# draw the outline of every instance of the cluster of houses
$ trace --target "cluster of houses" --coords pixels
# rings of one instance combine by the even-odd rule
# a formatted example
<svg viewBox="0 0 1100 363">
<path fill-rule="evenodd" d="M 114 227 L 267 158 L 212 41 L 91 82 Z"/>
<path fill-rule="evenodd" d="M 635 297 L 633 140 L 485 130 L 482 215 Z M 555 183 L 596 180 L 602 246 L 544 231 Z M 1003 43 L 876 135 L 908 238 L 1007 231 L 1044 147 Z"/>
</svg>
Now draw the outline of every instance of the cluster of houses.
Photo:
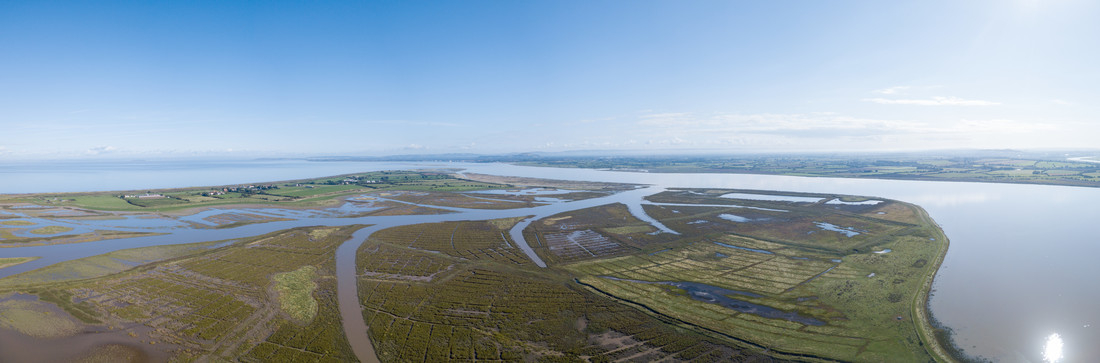
<svg viewBox="0 0 1100 363">
<path fill-rule="evenodd" d="M 234 192 L 246 194 L 254 194 L 262 190 L 277 189 L 278 186 L 270 184 L 268 185 L 253 185 L 234 187 L 225 187 L 220 190 L 215 190 L 205 193 L 206 196 L 221 195 L 227 193 Z"/>
<path fill-rule="evenodd" d="M 161 194 L 145 193 L 147 194 L 139 195 L 122 195 L 119 197 L 124 198 L 130 198 L 149 199 L 153 199 L 168 198 L 168 197 Z"/>
<path fill-rule="evenodd" d="M 361 184 L 368 184 L 381 183 L 377 180 L 367 180 L 361 179 L 357 176 L 350 176 L 338 183 L 342 185 Z"/>
</svg>

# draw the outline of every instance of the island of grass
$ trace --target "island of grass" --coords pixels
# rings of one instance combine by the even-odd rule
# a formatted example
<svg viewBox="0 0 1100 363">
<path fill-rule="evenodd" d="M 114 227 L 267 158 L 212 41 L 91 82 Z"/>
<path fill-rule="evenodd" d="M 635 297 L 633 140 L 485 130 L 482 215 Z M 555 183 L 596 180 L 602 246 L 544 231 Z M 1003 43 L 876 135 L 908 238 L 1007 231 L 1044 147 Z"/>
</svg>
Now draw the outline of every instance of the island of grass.
<svg viewBox="0 0 1100 363">
<path fill-rule="evenodd" d="M 41 257 L 12 257 L 8 258 L 0 258 L 0 269 L 7 267 L 13 266 L 32 261 L 37 259 Z"/>
<path fill-rule="evenodd" d="M 29 233 L 43 235 L 50 235 L 63 233 L 68 232 L 73 230 L 73 227 L 61 226 L 48 226 L 30 230 Z"/>
</svg>

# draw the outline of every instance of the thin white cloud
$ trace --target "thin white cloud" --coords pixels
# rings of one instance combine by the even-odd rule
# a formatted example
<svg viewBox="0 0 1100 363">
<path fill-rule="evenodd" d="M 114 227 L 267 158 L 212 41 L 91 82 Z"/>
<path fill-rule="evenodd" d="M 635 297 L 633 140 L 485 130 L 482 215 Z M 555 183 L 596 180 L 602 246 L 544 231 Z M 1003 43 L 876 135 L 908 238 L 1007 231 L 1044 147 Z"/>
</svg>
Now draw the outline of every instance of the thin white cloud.
<svg viewBox="0 0 1100 363">
<path fill-rule="evenodd" d="M 644 146 L 675 148 L 746 148 L 756 150 L 816 150 L 869 149 L 892 150 L 970 146 L 977 147 L 1023 147 L 1048 143 L 1052 136 L 1067 133 L 1064 124 L 1002 119 L 905 120 L 862 118 L 828 112 L 793 114 L 743 114 L 721 113 L 698 114 L 665 112 L 637 116 L 633 124 L 620 126 L 621 131 L 608 139 L 621 144 L 623 139 L 642 140 Z"/>
<path fill-rule="evenodd" d="M 929 99 L 898 99 L 876 98 L 871 98 L 863 99 L 863 101 L 884 104 L 919 105 L 924 106 L 988 106 L 1001 105 L 997 102 L 981 100 L 971 100 L 954 97 L 933 97 Z"/>
<path fill-rule="evenodd" d="M 1059 128 L 1054 125 L 1046 123 L 1023 122 L 1005 119 L 975 120 L 962 119 L 956 124 L 950 127 L 931 131 L 961 133 L 1028 133 L 1032 132 L 1056 130 Z"/>
<path fill-rule="evenodd" d="M 101 146 L 97 147 L 94 147 L 87 150 L 85 152 L 86 155 L 99 155 L 113 152 L 118 150 L 118 148 L 111 146 Z"/>
<path fill-rule="evenodd" d="M 882 94 L 891 95 L 900 93 L 910 88 L 909 86 L 896 86 L 892 87 L 876 90 L 872 92 Z"/>
<path fill-rule="evenodd" d="M 887 130 L 909 132 L 925 127 L 923 124 L 909 121 L 868 119 L 846 116 L 833 113 L 786 114 L 714 114 L 699 116 L 686 113 L 662 113 L 642 116 L 637 125 L 647 128 L 666 129 L 660 132 L 673 132 L 718 133 L 728 132 L 777 133 L 814 131 L 823 130 L 874 131 L 882 131 Z"/>
<path fill-rule="evenodd" d="M 1054 99 L 1050 102 L 1059 105 L 1073 105 L 1073 103 L 1064 100 L 1058 99 Z"/>
<path fill-rule="evenodd" d="M 405 125 L 420 126 L 428 126 L 451 127 L 460 127 L 464 125 L 456 123 L 445 122 L 423 121 L 397 120 L 378 120 L 376 121 L 369 121 L 370 123 L 379 124 Z"/>
</svg>

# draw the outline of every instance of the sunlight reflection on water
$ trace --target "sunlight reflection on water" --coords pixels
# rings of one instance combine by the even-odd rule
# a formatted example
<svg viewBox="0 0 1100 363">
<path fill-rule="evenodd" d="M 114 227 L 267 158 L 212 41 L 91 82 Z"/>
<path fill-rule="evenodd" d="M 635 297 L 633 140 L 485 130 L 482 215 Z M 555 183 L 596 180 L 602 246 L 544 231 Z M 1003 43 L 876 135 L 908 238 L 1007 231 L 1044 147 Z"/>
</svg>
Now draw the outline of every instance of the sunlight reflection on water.
<svg viewBox="0 0 1100 363">
<path fill-rule="evenodd" d="M 1043 357 L 1045 362 L 1054 363 L 1061 361 L 1063 357 L 1063 342 L 1059 334 L 1055 333 L 1050 335 L 1047 339 L 1044 349 Z"/>
</svg>

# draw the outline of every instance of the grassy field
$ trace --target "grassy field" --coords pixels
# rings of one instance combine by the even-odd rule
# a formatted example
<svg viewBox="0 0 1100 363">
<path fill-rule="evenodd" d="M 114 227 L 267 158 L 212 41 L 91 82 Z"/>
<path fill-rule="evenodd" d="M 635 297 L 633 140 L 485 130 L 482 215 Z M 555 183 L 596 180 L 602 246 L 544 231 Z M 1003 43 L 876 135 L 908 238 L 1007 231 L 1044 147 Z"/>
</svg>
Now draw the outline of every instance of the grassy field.
<svg viewBox="0 0 1100 363">
<path fill-rule="evenodd" d="M 312 321 L 317 312 L 317 302 L 312 296 L 318 285 L 313 281 L 316 277 L 316 267 L 308 265 L 293 271 L 275 274 L 272 278 L 275 284 L 275 289 L 278 294 L 280 306 L 292 319 L 303 324 Z"/>
<path fill-rule="evenodd" d="M 512 186 L 456 178 L 446 173 L 406 171 L 384 171 L 271 183 L 210 187 L 155 190 L 82 193 L 59 193 L 0 196 L 0 205 L 27 204 L 55 207 L 79 208 L 101 211 L 126 211 L 171 212 L 196 208 L 235 205 L 267 205 L 296 208 L 325 206 L 335 204 L 339 198 L 375 191 L 388 190 L 421 191 L 430 192 L 447 191 L 451 192 L 506 188 Z"/>
</svg>

